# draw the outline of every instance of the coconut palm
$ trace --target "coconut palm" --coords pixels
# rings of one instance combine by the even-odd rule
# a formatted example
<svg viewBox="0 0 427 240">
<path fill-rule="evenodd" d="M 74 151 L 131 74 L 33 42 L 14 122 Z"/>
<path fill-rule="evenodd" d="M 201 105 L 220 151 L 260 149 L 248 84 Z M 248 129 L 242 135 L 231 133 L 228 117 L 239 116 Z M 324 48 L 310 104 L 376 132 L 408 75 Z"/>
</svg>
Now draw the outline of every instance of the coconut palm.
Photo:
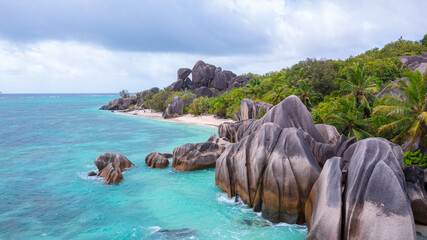
<svg viewBox="0 0 427 240">
<path fill-rule="evenodd" d="M 396 116 L 400 118 L 396 121 L 385 125 L 379 128 L 378 132 L 389 132 L 397 129 L 401 130 L 399 134 L 391 140 L 394 142 L 400 142 L 404 139 L 410 139 L 408 150 L 413 150 L 412 147 L 415 140 L 421 140 L 422 145 L 427 146 L 427 74 L 426 72 L 423 76 L 418 70 L 415 72 L 411 72 L 404 74 L 407 78 L 407 82 L 400 80 L 396 83 L 392 82 L 386 88 L 390 88 L 394 87 L 399 89 L 403 97 L 401 99 L 395 95 L 390 95 L 383 97 L 384 105 L 377 106 L 374 110 L 374 113 L 385 113 L 391 116 Z"/>
<path fill-rule="evenodd" d="M 358 108 L 361 104 L 364 107 L 365 117 L 368 117 L 370 112 L 370 106 L 368 98 L 378 91 L 377 85 L 375 83 L 376 78 L 372 76 L 367 75 L 363 67 L 362 70 L 357 62 L 354 65 L 346 69 L 346 79 L 340 79 L 342 88 L 343 91 L 348 93 L 356 98 L 357 101 L 356 104 Z"/>
<path fill-rule="evenodd" d="M 271 92 L 271 94 L 268 98 L 270 103 L 271 102 L 274 105 L 278 104 L 280 102 L 284 99 L 285 95 L 284 92 L 284 88 L 282 87 L 274 87 Z"/>
<path fill-rule="evenodd" d="M 325 123 L 333 125 L 344 134 L 350 137 L 355 137 L 357 141 L 370 136 L 372 135 L 362 129 L 366 125 L 366 121 L 363 117 L 362 106 L 357 106 L 357 100 L 352 96 L 347 97 L 338 99 L 332 111 L 325 119 Z"/>
<path fill-rule="evenodd" d="M 299 85 L 298 94 L 301 100 L 307 108 L 308 109 L 312 108 L 311 107 L 311 104 L 309 88 L 306 81 L 309 79 L 305 78 L 304 77 L 304 73 L 302 68 L 300 71 L 300 78 Z"/>
</svg>

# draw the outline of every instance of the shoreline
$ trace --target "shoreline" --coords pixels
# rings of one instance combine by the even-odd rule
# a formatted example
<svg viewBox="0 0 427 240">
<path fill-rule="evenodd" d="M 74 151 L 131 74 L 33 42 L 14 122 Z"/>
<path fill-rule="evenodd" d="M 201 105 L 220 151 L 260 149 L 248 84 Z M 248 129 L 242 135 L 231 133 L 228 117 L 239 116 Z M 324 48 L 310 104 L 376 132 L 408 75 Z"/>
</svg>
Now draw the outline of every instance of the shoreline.
<svg viewBox="0 0 427 240">
<path fill-rule="evenodd" d="M 119 110 L 111 111 L 113 114 L 117 114 L 130 116 L 144 118 L 169 122 L 173 122 L 182 124 L 191 125 L 204 126 L 214 128 L 218 128 L 220 124 L 227 122 L 236 122 L 231 119 L 225 119 L 217 118 L 210 114 L 203 115 L 199 117 L 196 117 L 190 114 L 185 114 L 179 117 L 173 118 L 164 119 L 161 112 L 153 112 L 149 109 L 144 110 L 122 111 Z"/>
</svg>

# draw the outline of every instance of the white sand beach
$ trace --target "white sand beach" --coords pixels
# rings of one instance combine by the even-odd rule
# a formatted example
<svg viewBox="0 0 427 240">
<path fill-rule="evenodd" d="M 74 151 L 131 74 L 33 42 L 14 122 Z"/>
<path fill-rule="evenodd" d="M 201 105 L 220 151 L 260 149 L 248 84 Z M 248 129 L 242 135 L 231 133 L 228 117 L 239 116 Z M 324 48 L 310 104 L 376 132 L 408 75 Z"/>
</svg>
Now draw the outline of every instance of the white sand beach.
<svg viewBox="0 0 427 240">
<path fill-rule="evenodd" d="M 231 119 L 225 119 L 217 118 L 213 115 L 207 114 L 202 116 L 196 117 L 190 114 L 186 114 L 180 117 L 164 119 L 161 112 L 155 112 L 148 109 L 144 110 L 124 111 L 113 111 L 113 113 L 138 117 L 147 118 L 158 120 L 173 122 L 191 125 L 198 125 L 212 127 L 217 127 L 221 124 L 225 122 L 235 122 Z"/>
</svg>

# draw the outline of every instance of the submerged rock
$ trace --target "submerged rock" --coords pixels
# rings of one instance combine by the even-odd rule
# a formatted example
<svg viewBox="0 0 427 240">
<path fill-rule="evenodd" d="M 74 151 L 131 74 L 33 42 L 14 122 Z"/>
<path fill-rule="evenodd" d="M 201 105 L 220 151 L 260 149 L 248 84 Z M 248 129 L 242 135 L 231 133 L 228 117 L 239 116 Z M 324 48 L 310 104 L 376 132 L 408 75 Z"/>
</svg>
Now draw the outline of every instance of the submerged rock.
<svg viewBox="0 0 427 240">
<path fill-rule="evenodd" d="M 98 174 L 93 171 L 90 172 L 86 175 L 91 176 L 95 176 Z"/>
<path fill-rule="evenodd" d="M 155 233 L 158 234 L 167 239 L 192 239 L 190 238 L 197 234 L 197 231 L 193 229 L 189 228 L 183 228 L 181 229 L 173 229 L 167 230 L 169 229 L 161 230 L 160 230 Z"/>
<path fill-rule="evenodd" d="M 217 161 L 215 180 L 217 185 L 231 197 L 239 196 L 245 204 L 257 211 L 261 211 L 263 217 L 273 222 L 304 223 L 305 219 L 304 207 L 312 187 L 318 177 L 321 170 L 301 131 L 294 128 L 282 128 L 276 123 L 265 123 L 261 128 L 244 138 L 240 142 L 232 144 L 221 154 Z"/>
<path fill-rule="evenodd" d="M 212 135 L 206 142 L 193 144 L 191 143 L 185 144 L 174 148 L 173 153 L 173 166 L 176 170 L 183 171 L 189 171 L 198 170 L 215 167 L 217 159 L 225 149 L 228 146 L 229 142 L 225 140 Z"/>
<path fill-rule="evenodd" d="M 169 164 L 169 162 L 166 156 L 158 152 L 150 152 L 145 159 L 145 161 L 148 167 L 157 168 L 164 168 L 168 166 Z"/>
<path fill-rule="evenodd" d="M 123 178 L 121 173 L 125 168 L 129 168 L 135 165 L 122 155 L 113 153 L 103 153 L 94 160 L 94 162 L 97 167 L 99 171 L 97 175 L 98 176 L 104 177 L 104 180 L 107 184 L 120 182 Z"/>
<path fill-rule="evenodd" d="M 400 147 L 389 142 L 384 139 L 374 138 L 369 138 L 360 141 L 350 147 L 344 154 L 344 160 L 349 161 L 348 170 L 348 174 L 346 182 L 344 204 L 345 207 L 343 215 L 344 220 L 343 239 L 416 239 L 413 215 L 406 190 L 405 178 L 403 171 L 402 151 Z"/>
<path fill-rule="evenodd" d="M 166 119 L 167 118 L 171 118 L 178 117 L 183 115 L 184 103 L 182 99 L 178 96 L 174 96 L 171 101 L 168 105 L 167 109 L 163 112 L 162 117 Z"/>
</svg>

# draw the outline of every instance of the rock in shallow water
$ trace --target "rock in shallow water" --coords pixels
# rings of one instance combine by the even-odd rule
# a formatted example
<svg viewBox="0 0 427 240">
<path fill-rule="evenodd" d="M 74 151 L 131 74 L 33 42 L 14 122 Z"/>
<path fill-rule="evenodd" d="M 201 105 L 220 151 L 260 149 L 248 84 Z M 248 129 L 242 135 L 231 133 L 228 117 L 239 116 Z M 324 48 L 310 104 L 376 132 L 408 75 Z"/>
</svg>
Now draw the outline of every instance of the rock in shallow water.
<svg viewBox="0 0 427 240">
<path fill-rule="evenodd" d="M 217 160 L 215 183 L 231 197 L 238 195 L 242 200 L 256 211 L 261 211 L 263 217 L 273 222 L 305 223 L 304 207 L 311 189 L 318 177 L 321 170 L 301 131 L 294 128 L 283 129 L 279 125 L 272 123 L 266 123 L 257 131 L 237 143 L 230 145 Z"/>
<path fill-rule="evenodd" d="M 206 142 L 193 144 L 191 143 L 186 144 L 176 147 L 173 151 L 173 166 L 176 170 L 183 171 L 189 171 L 198 170 L 215 167 L 217 159 L 225 149 L 229 142 L 225 140 L 212 135 Z"/>
<path fill-rule="evenodd" d="M 97 167 L 99 171 L 98 176 L 104 177 L 104 180 L 107 184 L 120 182 L 123 178 L 121 173 L 125 168 L 129 168 L 135 165 L 132 162 L 122 155 L 114 153 L 103 153 L 94 160 L 94 162 Z"/>
<path fill-rule="evenodd" d="M 169 162 L 166 156 L 158 152 L 150 152 L 145 159 L 145 161 L 148 167 L 157 168 L 164 168 L 168 166 L 169 164 Z"/>
</svg>

